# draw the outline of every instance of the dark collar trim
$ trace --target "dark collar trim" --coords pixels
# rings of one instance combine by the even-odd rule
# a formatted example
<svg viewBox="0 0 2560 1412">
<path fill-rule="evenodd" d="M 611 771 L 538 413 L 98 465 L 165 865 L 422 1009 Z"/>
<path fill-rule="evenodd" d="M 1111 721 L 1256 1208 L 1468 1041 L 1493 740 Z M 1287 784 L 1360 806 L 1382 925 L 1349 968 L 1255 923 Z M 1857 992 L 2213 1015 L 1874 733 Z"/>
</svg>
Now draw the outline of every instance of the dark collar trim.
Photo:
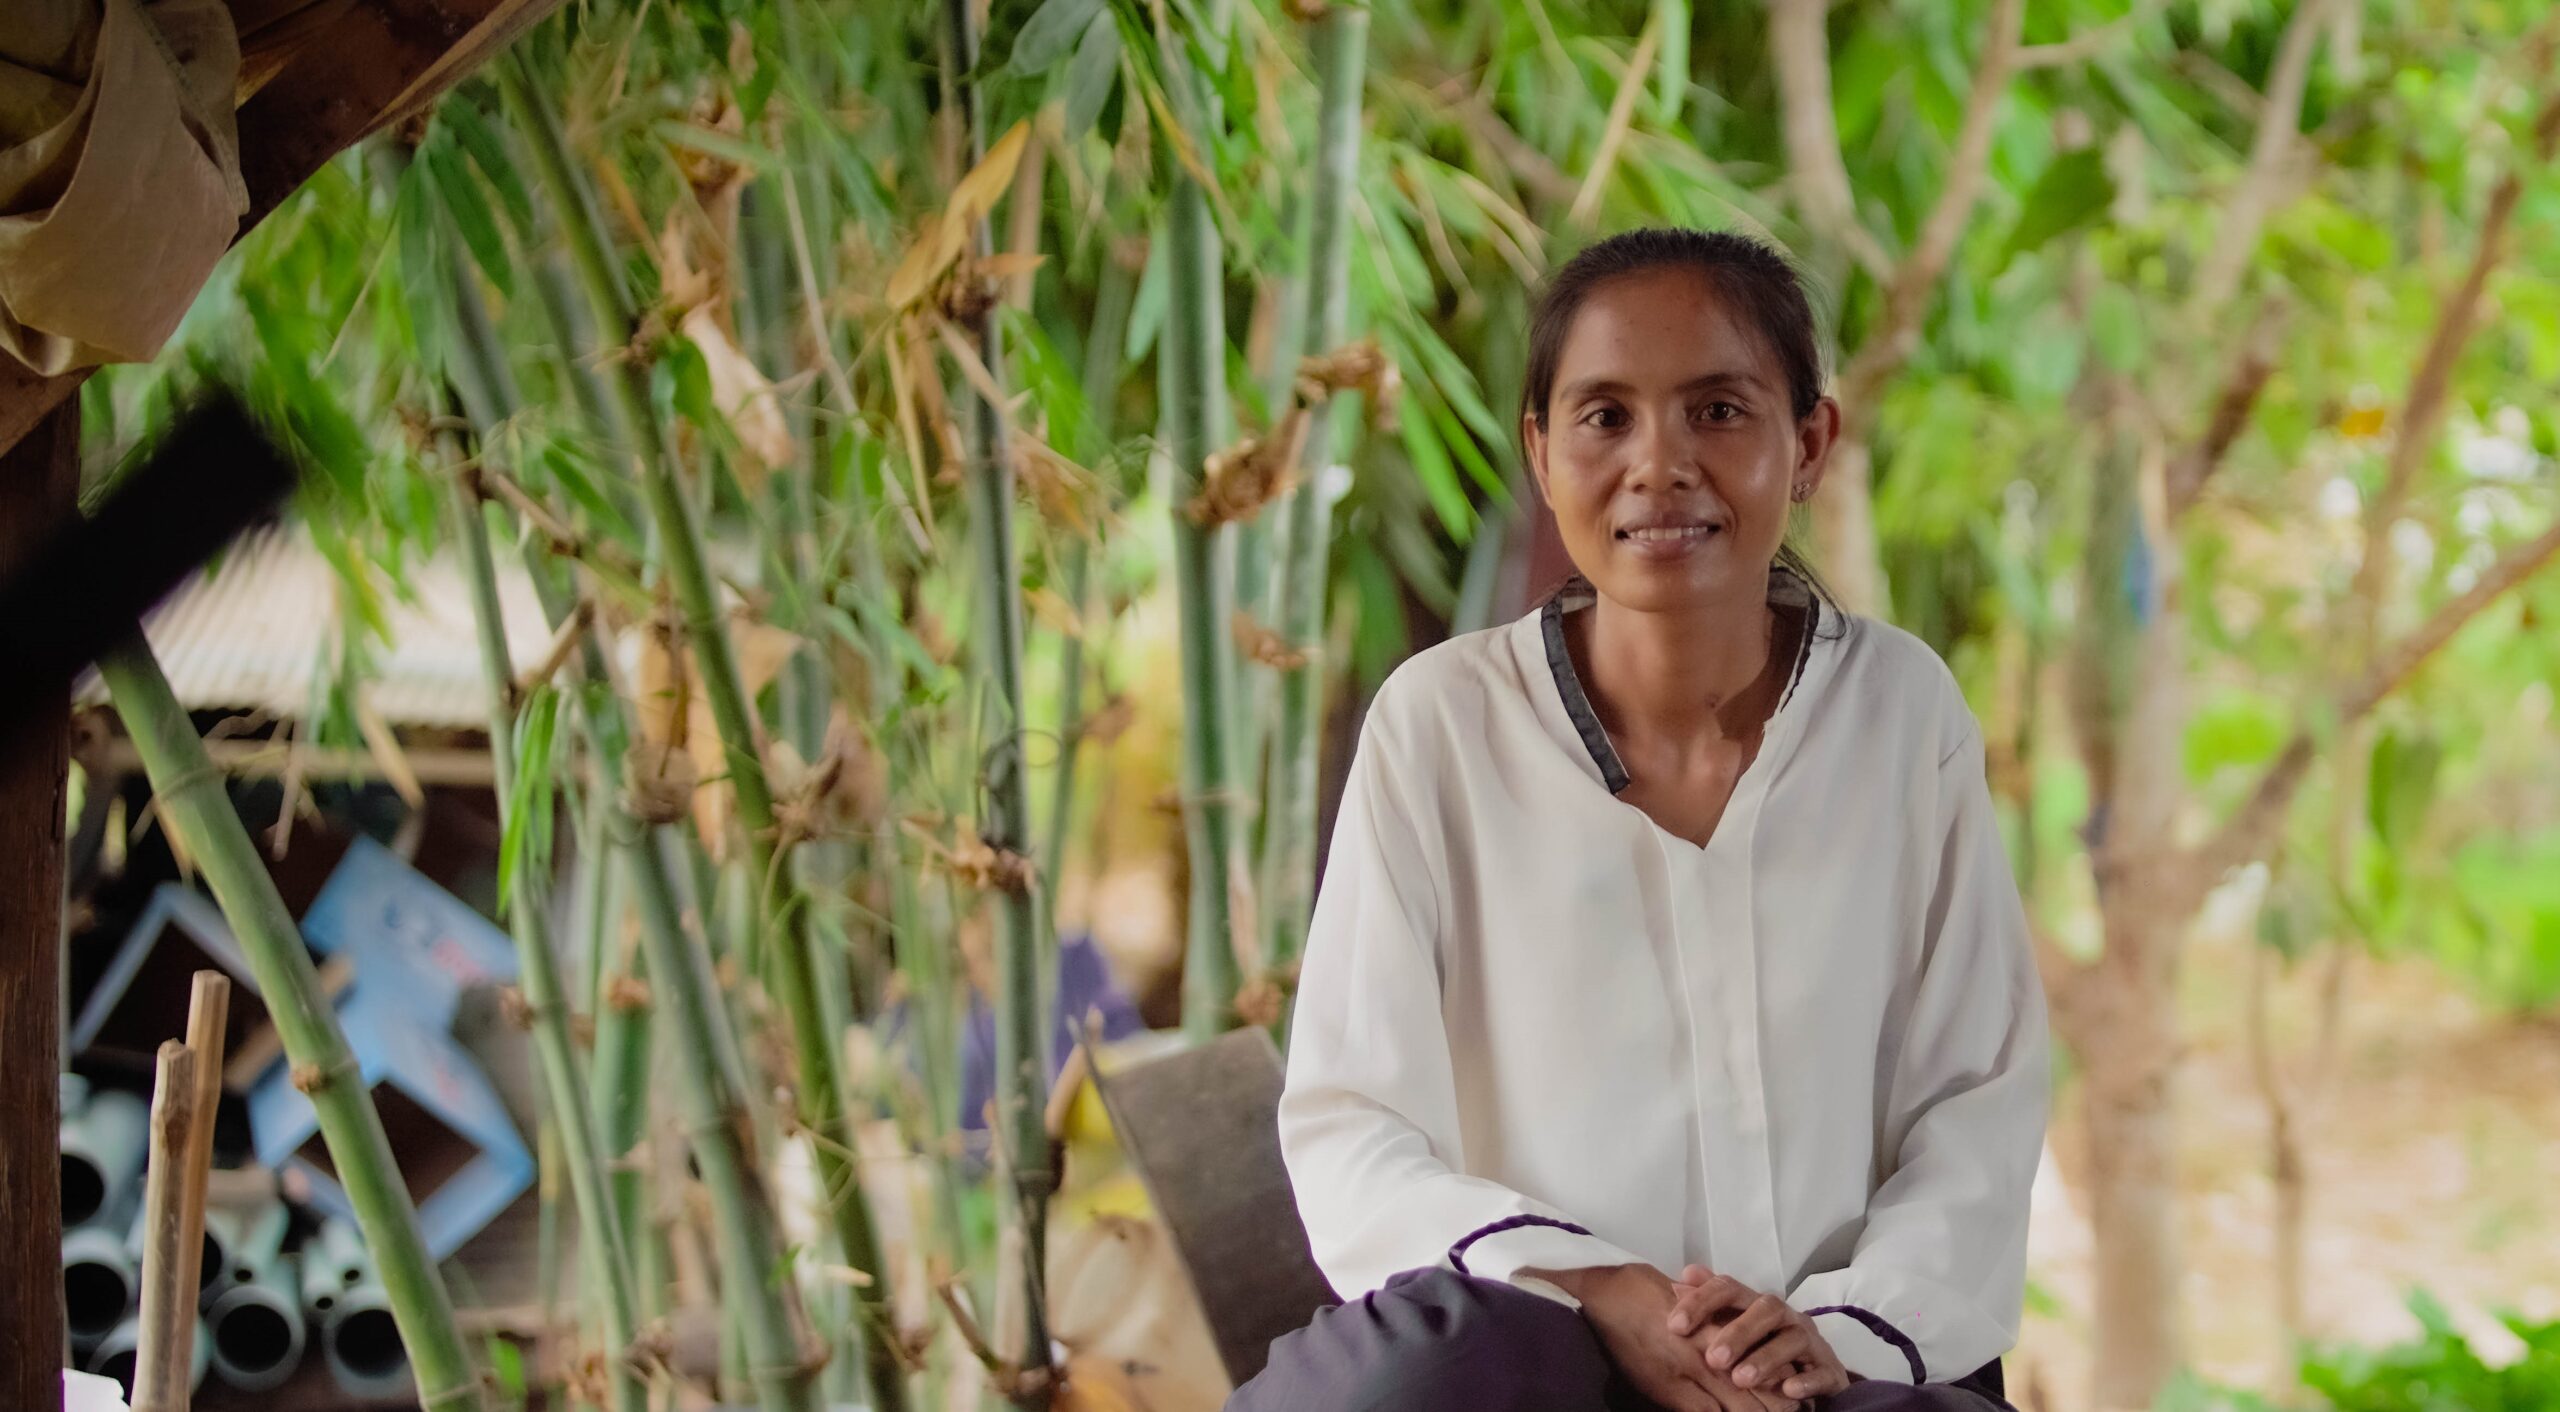
<svg viewBox="0 0 2560 1412">
<path fill-rule="evenodd" d="M 1591 590 L 1577 577 L 1568 581 L 1549 597 L 1542 609 L 1541 627 L 1547 661 L 1563 704 L 1581 740 L 1601 774 L 1604 783 L 1612 795 L 1622 792 L 1632 781 L 1593 708 L 1572 663 L 1562 624 L 1567 598 L 1579 594 L 1575 607 L 1586 601 Z"/>
<path fill-rule="evenodd" d="M 1587 582 L 1576 574 L 1557 588 L 1542 605 L 1540 625 L 1546 659 L 1560 697 L 1580 739 L 1612 795 L 1624 792 L 1632 780 L 1596 714 L 1574 667 L 1565 638 L 1563 622 L 1565 612 L 1587 606 L 1596 595 Z M 1790 698 L 1809 661 L 1813 642 L 1822 625 L 1822 600 L 1799 576 L 1783 570 L 1772 574 L 1770 602 L 1805 607 L 1808 616 L 1781 706 Z"/>
</svg>

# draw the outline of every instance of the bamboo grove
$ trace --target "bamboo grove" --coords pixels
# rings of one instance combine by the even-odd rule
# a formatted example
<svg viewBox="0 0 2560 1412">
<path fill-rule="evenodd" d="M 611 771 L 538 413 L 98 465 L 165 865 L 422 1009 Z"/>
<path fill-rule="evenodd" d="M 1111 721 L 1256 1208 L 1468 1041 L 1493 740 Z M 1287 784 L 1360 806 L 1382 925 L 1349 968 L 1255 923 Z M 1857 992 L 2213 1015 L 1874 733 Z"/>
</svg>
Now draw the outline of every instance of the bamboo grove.
<svg viewBox="0 0 2560 1412">
<path fill-rule="evenodd" d="M 2560 346 L 2483 324 L 2484 301 L 2552 299 L 2504 279 L 2511 251 L 2549 226 L 2560 107 L 2517 96 L 2560 32 L 2487 5 L 2462 66 L 2423 89 L 2384 79 L 2443 60 L 2441 36 L 2349 26 L 2350 5 L 1974 4 L 1914 7 L 1660 0 L 1588 8 L 1235 0 L 608 1 L 567 7 L 418 120 L 327 169 L 241 248 L 163 363 L 93 385 L 88 423 L 102 465 L 202 377 L 240 384 L 312 468 L 296 510 L 363 621 L 431 554 L 457 553 L 472 589 L 505 830 L 504 903 L 579 1282 L 570 1396 L 618 1412 L 673 1404 L 669 1320 L 707 1299 L 721 1334 L 720 1390 L 767 1410 L 937 1405 L 959 1375 L 1027 1408 L 1078 1397 L 1053 1358 L 1044 1262 L 1058 1170 L 1050 1088 L 1059 903 L 1096 821 L 1098 755 L 1137 714 L 1165 722 L 1181 903 L 1180 1027 L 1193 1038 L 1285 1020 L 1315 879 L 1327 730 L 1429 629 L 1482 627 L 1512 598 L 1525 495 L 1502 402 L 1539 272 L 1592 233 L 1650 220 L 1745 226 L 1786 239 L 1825 291 L 1847 421 L 1840 466 L 1812 521 L 1814 558 L 1851 606 L 1893 616 L 1944 650 L 1977 701 L 2082 1105 L 2100 1194 L 2099 1374 L 2111 1406 L 2145 1404 L 2178 1357 L 2164 1171 L 2177 940 L 2214 884 L 2254 864 L 2348 877 L 2310 923 L 2336 946 L 2398 926 L 2439 878 L 2378 876 L 2289 821 L 2360 803 L 2417 728 L 2394 703 L 2475 619 L 2508 646 L 2464 668 L 2505 688 L 2538 669 L 2514 622 L 2559 546 L 2546 487 L 2509 487 L 2442 570 L 2391 573 L 2372 549 L 2469 495 L 2443 433 L 2560 371 Z M 323 1004 L 282 1007 L 431 1408 L 483 1406 L 483 1386 L 363 1102 L 331 1096 L 348 1061 Z M 157 668 L 137 640 L 104 673 L 172 820 L 255 959 L 267 995 L 315 995 L 308 965 Z M 884 1129 L 931 1174 L 920 1279 L 891 1269 L 864 1134 Z M 520 564 L 554 634 L 541 670 L 519 677 L 498 614 L 497 573 Z M 568 820 L 600 901 L 588 936 L 554 936 L 555 824 Z M 974 988 L 992 1013 L 994 1083 L 979 1138 L 963 1131 L 960 1054 Z M 1125 647 L 1166 605 L 1179 700 L 1133 701 Z M 2361 517 L 2344 548 L 2283 521 L 2329 477 L 2359 486 Z M 352 741 L 368 645 L 350 642 L 320 698 L 316 738 Z M 2324 303 L 2358 310 L 2352 337 L 2317 331 Z M 2296 718 L 2291 702 L 2325 692 L 2346 709 Z M 2291 627 L 2336 651 L 2271 647 Z"/>
</svg>

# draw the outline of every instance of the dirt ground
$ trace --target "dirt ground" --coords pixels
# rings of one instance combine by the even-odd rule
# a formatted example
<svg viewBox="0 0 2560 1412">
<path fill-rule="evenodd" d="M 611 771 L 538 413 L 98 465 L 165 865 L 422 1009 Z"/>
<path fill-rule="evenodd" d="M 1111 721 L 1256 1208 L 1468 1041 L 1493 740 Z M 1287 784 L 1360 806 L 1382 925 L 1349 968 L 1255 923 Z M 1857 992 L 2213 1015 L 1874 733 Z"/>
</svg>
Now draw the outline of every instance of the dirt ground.
<svg viewBox="0 0 2560 1412">
<path fill-rule="evenodd" d="M 2358 958 L 2349 973 L 2338 1054 L 2308 1154 L 2311 1200 L 2305 1271 L 2306 1316 L 2316 1338 L 2371 1344 L 2395 1342 L 2417 1332 L 2405 1296 L 2421 1285 L 2441 1298 L 2491 1362 L 2516 1346 L 2492 1316 L 2505 1309 L 2548 1320 L 2560 1307 L 2560 1020 L 2493 1014 L 2423 963 Z M 2280 1393 L 2292 1380 L 2277 1317 L 2267 1111 L 2252 1078 L 2247 1042 L 2244 938 L 2200 938 L 2188 956 L 2185 1003 L 2191 1047 L 2182 1077 L 2181 1236 L 2187 1258 L 2186 1324 L 2193 1367 L 2211 1383 Z M 2058 1308 L 2032 1313 L 2011 1369 L 2013 1390 L 2041 1387 L 2043 1412 L 2077 1412 L 2087 1406 L 2089 1271 L 2085 1198 L 2076 1183 L 2082 1141 L 2067 1088 L 2058 1111 L 2031 1238 L 2031 1280 Z M 2308 967 L 2274 985 L 2271 1012 L 2279 1064 L 2302 1074 L 2314 1033 L 2314 981 Z"/>
</svg>

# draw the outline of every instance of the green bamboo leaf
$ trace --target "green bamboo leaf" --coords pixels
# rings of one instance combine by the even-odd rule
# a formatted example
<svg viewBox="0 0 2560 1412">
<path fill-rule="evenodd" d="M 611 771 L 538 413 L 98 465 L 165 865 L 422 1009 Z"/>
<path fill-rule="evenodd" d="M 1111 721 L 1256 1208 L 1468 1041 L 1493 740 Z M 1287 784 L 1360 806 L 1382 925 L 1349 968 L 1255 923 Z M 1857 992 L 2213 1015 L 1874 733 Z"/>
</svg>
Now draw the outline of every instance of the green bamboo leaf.
<svg viewBox="0 0 2560 1412">
<path fill-rule="evenodd" d="M 1690 76 L 1690 43 L 1692 19 L 1690 0 L 1653 0 L 1652 26 L 1659 39 L 1658 87 L 1656 91 L 1653 117 L 1657 126 L 1675 127 L 1682 121 Z"/>
<path fill-rule="evenodd" d="M 770 149 L 729 134 L 695 124 L 669 119 L 651 125 L 651 132 L 665 142 L 733 163 L 752 172 L 761 172 L 781 164 L 781 157 Z"/>
<path fill-rule="evenodd" d="M 447 217 L 480 268 L 504 297 L 513 295 L 513 266 L 493 212 L 457 148 L 450 142 L 430 140 L 419 149 L 418 160 L 426 169 Z"/>
<path fill-rule="evenodd" d="M 1065 81 L 1064 106 L 1064 135 L 1071 143 L 1092 128 L 1103 111 L 1118 82 L 1122 50 L 1119 27 L 1111 16 L 1098 13 L 1086 28 L 1069 65 Z"/>
<path fill-rule="evenodd" d="M 519 719 L 513 785 L 503 821 L 498 889 L 502 905 L 512 909 L 515 876 L 529 869 L 537 876 L 548 872 L 551 853 L 552 823 L 555 810 L 553 754 L 560 694 L 547 684 L 533 690 Z"/>
<path fill-rule="evenodd" d="M 478 108 L 469 102 L 450 101 L 437 108 L 437 121 L 458 142 L 506 207 L 516 230 L 530 228 L 534 216 L 530 194 L 511 158 L 505 139 Z"/>
<path fill-rule="evenodd" d="M 1417 480 L 1448 533 L 1463 540 L 1472 523 L 1472 512 L 1447 450 L 1439 438 L 1436 428 L 1425 417 L 1404 417 L 1400 423 L 1399 432 Z"/>
<path fill-rule="evenodd" d="M 1006 69 L 1015 74 L 1044 73 L 1068 54 L 1070 45 L 1077 45 L 1080 38 L 1090 42 L 1089 28 L 1103 13 L 1104 0 L 1048 0 L 1024 22 L 1015 39 Z M 1071 125 L 1070 136 L 1077 131 Z"/>
<path fill-rule="evenodd" d="M 398 277 L 392 286 L 408 318 L 421 364 L 432 373 L 440 374 L 446 365 L 450 344 L 447 283 L 439 252 L 435 202 L 423 169 L 414 162 L 398 183 L 392 216 L 398 256 Z"/>
</svg>

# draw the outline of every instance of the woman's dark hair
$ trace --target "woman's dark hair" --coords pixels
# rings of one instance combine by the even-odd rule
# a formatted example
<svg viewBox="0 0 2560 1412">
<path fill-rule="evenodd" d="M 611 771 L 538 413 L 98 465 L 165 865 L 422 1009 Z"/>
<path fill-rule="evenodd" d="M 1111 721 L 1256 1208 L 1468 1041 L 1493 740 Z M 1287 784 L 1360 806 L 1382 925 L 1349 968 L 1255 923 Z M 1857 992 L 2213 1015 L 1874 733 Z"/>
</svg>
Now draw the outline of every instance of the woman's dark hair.
<svg viewBox="0 0 2560 1412">
<path fill-rule="evenodd" d="M 1708 280 L 1719 296 L 1759 333 L 1786 377 L 1793 413 L 1799 420 L 1812 412 L 1822 395 L 1823 367 L 1815 320 L 1803 280 L 1786 255 L 1770 245 L 1740 233 L 1679 228 L 1645 228 L 1614 235 L 1581 250 L 1551 276 L 1533 311 L 1521 403 L 1522 415 L 1544 430 L 1563 345 L 1591 290 L 1612 279 L 1663 268 L 1691 269 Z"/>
<path fill-rule="evenodd" d="M 1572 325 L 1592 290 L 1611 279 L 1659 269 L 1688 269 L 1706 278 L 1719 296 L 1759 333 L 1786 378 L 1792 410 L 1798 421 L 1813 412 L 1823 393 L 1824 373 L 1819 336 L 1804 279 L 1783 251 L 1741 233 L 1681 228 L 1643 228 L 1611 236 L 1581 250 L 1553 274 L 1540 296 L 1531 317 L 1528 359 L 1521 394 L 1522 417 L 1544 430 L 1562 351 Z M 1830 592 L 1802 553 L 1791 544 L 1780 548 L 1777 564 L 1803 579 L 1819 600 L 1831 602 Z"/>
</svg>

